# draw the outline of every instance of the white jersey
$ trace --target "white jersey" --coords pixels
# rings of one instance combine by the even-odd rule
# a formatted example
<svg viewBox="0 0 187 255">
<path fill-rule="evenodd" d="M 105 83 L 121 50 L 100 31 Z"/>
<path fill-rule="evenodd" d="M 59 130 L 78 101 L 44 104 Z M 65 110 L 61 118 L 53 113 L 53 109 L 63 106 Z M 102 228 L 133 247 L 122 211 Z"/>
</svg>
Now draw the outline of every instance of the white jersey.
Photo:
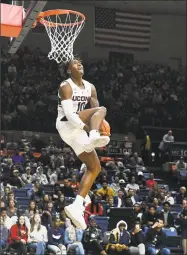
<svg viewBox="0 0 187 255">
<path fill-rule="evenodd" d="M 81 111 L 84 110 L 88 102 L 91 97 L 91 90 L 92 84 L 87 81 L 83 80 L 84 88 L 81 88 L 73 82 L 71 78 L 70 78 L 66 80 L 60 85 L 61 87 L 63 86 L 67 83 L 71 86 L 72 90 L 73 109 L 73 112 L 76 113 Z M 65 115 L 63 108 L 61 104 L 61 99 L 58 92 L 58 101 L 59 99 L 58 108 L 58 117 L 56 118 L 63 118 Z"/>
</svg>

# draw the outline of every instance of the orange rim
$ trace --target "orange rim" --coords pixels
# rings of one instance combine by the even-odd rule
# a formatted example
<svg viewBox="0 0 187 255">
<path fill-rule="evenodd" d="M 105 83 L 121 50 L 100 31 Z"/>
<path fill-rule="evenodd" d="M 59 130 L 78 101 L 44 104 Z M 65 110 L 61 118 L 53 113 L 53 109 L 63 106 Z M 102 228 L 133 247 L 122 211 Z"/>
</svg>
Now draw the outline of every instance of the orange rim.
<svg viewBox="0 0 187 255">
<path fill-rule="evenodd" d="M 64 26 L 66 27 L 76 25 L 81 25 L 86 19 L 85 15 L 79 12 L 71 10 L 67 10 L 58 9 L 54 10 L 50 10 L 43 12 L 41 12 L 37 18 L 36 22 L 33 25 L 35 26 L 37 22 L 39 22 L 43 25 L 46 25 L 50 27 L 56 27 L 57 23 L 59 27 L 60 26 Z M 72 14 L 79 15 L 82 19 L 82 20 L 77 22 L 71 23 L 59 23 L 51 22 L 46 20 L 45 17 L 59 15 L 61 14 L 63 15 L 66 14 Z"/>
</svg>

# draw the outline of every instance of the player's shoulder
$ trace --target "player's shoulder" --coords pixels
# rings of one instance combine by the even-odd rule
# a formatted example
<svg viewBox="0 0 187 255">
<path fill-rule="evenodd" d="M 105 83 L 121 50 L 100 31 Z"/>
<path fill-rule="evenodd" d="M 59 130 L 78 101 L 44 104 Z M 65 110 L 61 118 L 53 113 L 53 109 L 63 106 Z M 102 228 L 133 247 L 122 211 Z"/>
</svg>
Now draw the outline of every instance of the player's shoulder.
<svg viewBox="0 0 187 255">
<path fill-rule="evenodd" d="M 71 78 L 67 79 L 61 82 L 60 87 L 67 86 L 69 86 L 67 85 L 71 86 L 71 79 L 69 79 Z"/>
<path fill-rule="evenodd" d="M 86 84 L 90 85 L 90 86 L 94 85 L 88 81 L 83 79 L 83 83 Z"/>
<path fill-rule="evenodd" d="M 84 85 L 90 87 L 90 88 L 95 87 L 93 84 L 86 80 L 83 80 Z"/>
</svg>

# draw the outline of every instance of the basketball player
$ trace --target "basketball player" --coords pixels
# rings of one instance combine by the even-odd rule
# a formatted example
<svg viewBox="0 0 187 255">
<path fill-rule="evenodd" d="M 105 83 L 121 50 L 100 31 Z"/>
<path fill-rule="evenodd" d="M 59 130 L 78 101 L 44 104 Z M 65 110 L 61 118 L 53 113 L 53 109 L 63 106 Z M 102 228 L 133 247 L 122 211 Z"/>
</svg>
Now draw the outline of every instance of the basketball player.
<svg viewBox="0 0 187 255">
<path fill-rule="evenodd" d="M 65 213 L 70 218 L 77 228 L 86 229 L 86 225 L 83 214 L 84 212 L 84 200 L 91 188 L 97 176 L 101 170 L 100 162 L 94 148 L 106 146 L 110 140 L 108 136 L 100 136 L 99 129 L 101 123 L 106 115 L 106 107 L 99 107 L 95 86 L 82 79 L 84 73 L 84 69 L 79 59 L 74 59 L 67 65 L 67 72 L 70 76 L 70 78 L 61 83 L 58 94 L 59 100 L 58 111 L 58 115 L 56 123 L 56 127 L 63 141 L 72 147 L 72 148 L 80 160 L 86 165 L 87 169 L 82 178 L 77 196 L 73 204 L 65 207 Z M 86 105 L 89 102 L 92 108 L 84 110 Z"/>
</svg>

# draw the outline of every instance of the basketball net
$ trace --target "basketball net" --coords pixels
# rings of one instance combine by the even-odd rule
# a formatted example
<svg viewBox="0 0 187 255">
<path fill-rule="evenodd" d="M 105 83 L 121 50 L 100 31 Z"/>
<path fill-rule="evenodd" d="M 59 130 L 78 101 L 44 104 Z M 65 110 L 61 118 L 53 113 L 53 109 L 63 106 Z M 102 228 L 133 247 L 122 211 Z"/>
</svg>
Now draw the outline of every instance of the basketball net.
<svg viewBox="0 0 187 255">
<path fill-rule="evenodd" d="M 83 28 L 85 23 L 85 21 L 83 18 L 80 22 L 80 15 L 78 14 L 74 14 L 67 13 L 62 15 L 66 15 L 65 22 L 64 21 L 62 22 L 61 16 L 58 14 L 53 15 L 54 18 L 55 15 L 55 21 L 51 19 L 52 16 L 45 16 L 45 18 L 41 18 L 40 21 L 45 27 L 47 33 L 49 37 L 51 44 L 51 50 L 48 55 L 49 60 L 54 60 L 59 64 L 65 64 L 72 60 L 74 58 L 73 51 L 73 47 L 74 43 L 80 32 Z"/>
</svg>

